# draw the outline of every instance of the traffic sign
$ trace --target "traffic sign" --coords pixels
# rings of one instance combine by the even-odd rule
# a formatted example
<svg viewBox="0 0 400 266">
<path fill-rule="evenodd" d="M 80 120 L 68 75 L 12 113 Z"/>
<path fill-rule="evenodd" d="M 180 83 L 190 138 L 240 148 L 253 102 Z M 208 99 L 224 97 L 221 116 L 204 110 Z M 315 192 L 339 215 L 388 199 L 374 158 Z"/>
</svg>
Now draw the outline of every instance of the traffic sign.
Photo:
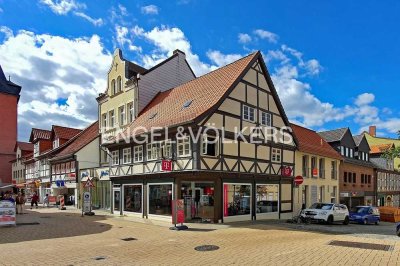
<svg viewBox="0 0 400 266">
<path fill-rule="evenodd" d="M 302 176 L 296 176 L 294 179 L 294 183 L 298 186 L 302 184 L 304 180 Z"/>
<path fill-rule="evenodd" d="M 86 188 L 88 188 L 95 187 L 93 182 L 89 177 L 84 186 Z"/>
</svg>

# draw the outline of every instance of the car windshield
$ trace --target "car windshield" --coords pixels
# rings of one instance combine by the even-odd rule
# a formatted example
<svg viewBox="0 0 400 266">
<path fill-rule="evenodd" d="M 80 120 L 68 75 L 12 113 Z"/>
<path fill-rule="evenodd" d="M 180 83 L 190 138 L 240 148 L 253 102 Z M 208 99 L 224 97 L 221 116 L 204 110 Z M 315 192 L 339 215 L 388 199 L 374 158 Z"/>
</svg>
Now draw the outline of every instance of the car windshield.
<svg viewBox="0 0 400 266">
<path fill-rule="evenodd" d="M 315 209 L 330 210 L 332 208 L 333 204 L 316 203 L 315 203 L 309 208 L 311 209 Z"/>
<path fill-rule="evenodd" d="M 353 213 L 364 213 L 368 212 L 368 209 L 370 208 L 364 207 L 354 207 L 352 210 Z"/>
</svg>

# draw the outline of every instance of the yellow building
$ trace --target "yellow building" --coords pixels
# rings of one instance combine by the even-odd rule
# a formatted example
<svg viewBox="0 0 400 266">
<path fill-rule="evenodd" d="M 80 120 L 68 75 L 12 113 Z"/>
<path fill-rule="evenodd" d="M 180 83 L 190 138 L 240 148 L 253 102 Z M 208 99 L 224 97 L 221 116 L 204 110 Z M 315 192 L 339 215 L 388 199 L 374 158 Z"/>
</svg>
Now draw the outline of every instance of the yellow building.
<svg viewBox="0 0 400 266">
<path fill-rule="evenodd" d="M 339 195 L 339 165 L 342 157 L 322 138 L 315 131 L 296 125 L 292 124 L 292 128 L 299 144 L 295 156 L 295 176 L 302 176 L 304 180 L 303 183 L 294 190 L 294 210 L 298 213 L 302 208 L 307 207 L 316 202 L 327 202 L 338 203 Z"/>
</svg>

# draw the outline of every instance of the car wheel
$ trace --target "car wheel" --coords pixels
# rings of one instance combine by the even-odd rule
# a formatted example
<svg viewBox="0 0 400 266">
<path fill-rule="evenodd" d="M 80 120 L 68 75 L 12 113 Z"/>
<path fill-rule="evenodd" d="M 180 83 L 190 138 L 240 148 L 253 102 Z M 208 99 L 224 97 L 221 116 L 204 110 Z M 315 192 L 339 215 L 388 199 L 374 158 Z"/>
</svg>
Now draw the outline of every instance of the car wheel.
<svg viewBox="0 0 400 266">
<path fill-rule="evenodd" d="M 344 225 L 348 225 L 349 223 L 349 218 L 350 217 L 346 216 L 344 221 L 343 222 Z"/>
<path fill-rule="evenodd" d="M 379 225 L 380 221 L 381 220 L 377 220 L 375 223 L 375 225 Z"/>
<path fill-rule="evenodd" d="M 363 222 L 364 225 L 367 225 L 368 224 L 368 220 L 366 219 L 364 219 Z"/>
<path fill-rule="evenodd" d="M 331 225 L 334 221 L 334 219 L 332 215 L 330 215 L 327 220 L 327 224 Z"/>
</svg>

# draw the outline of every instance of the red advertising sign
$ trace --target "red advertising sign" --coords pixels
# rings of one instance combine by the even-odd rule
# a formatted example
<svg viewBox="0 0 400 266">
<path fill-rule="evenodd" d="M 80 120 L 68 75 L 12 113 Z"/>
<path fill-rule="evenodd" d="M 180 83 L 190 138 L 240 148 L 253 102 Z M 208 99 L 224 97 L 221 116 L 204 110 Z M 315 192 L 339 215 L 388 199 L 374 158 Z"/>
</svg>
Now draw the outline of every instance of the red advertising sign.
<svg viewBox="0 0 400 266">
<path fill-rule="evenodd" d="M 292 175 L 292 171 L 291 167 L 287 166 L 286 166 L 282 168 L 282 175 L 285 176 L 290 176 Z"/>
<path fill-rule="evenodd" d="M 170 160 L 162 160 L 162 164 L 161 162 L 162 166 L 161 164 L 162 171 L 172 171 L 172 161 Z"/>
<path fill-rule="evenodd" d="M 49 204 L 56 204 L 57 200 L 56 196 L 48 196 Z"/>
<path fill-rule="evenodd" d="M 185 218 L 184 211 L 184 200 L 182 199 L 178 199 L 180 200 L 173 200 L 172 203 L 172 222 L 173 224 L 184 223 Z"/>
<path fill-rule="evenodd" d="M 298 186 L 302 184 L 304 180 L 302 176 L 296 176 L 294 180 L 295 184 Z"/>
</svg>

